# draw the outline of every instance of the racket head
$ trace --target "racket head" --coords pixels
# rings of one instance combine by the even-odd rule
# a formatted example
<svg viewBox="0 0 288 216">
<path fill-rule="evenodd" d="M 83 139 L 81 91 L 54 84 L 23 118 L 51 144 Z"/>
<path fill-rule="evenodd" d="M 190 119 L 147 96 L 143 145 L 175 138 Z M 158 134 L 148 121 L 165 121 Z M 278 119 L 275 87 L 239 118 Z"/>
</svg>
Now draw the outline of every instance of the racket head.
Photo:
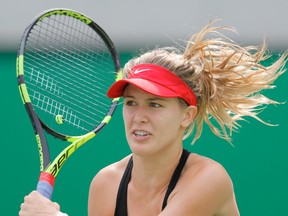
<svg viewBox="0 0 288 216">
<path fill-rule="evenodd" d="M 91 132 L 97 133 L 101 129 L 108 123 L 115 110 L 119 99 L 112 100 L 106 97 L 106 93 L 110 85 L 122 76 L 120 57 L 117 50 L 112 41 L 102 28 L 91 19 L 79 12 L 63 8 L 56 8 L 44 12 L 38 15 L 33 21 L 25 30 L 21 40 L 17 58 L 17 73 L 19 88 L 24 104 L 30 104 L 27 109 L 35 130 L 39 131 L 39 124 L 34 123 L 38 119 L 41 126 L 50 134 L 61 139 L 66 140 L 70 137 L 78 137 Z"/>
</svg>

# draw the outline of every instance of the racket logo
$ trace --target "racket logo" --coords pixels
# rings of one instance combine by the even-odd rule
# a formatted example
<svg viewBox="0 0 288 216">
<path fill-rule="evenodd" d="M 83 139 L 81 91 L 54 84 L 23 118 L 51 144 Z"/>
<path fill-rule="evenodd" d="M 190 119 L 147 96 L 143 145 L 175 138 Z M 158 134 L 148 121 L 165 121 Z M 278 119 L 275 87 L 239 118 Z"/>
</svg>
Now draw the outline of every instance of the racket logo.
<svg viewBox="0 0 288 216">
<path fill-rule="evenodd" d="M 52 11 L 43 15 L 43 16 L 39 18 L 39 20 L 43 20 L 46 17 L 48 17 L 52 15 L 61 15 L 70 16 L 79 20 L 87 24 L 88 25 L 93 21 L 91 20 L 85 16 L 81 14 L 74 11 L 66 10 L 54 10 L 56 11 Z"/>
<path fill-rule="evenodd" d="M 48 169 L 48 172 L 52 174 L 54 176 L 56 176 L 60 170 L 60 169 L 69 156 L 73 153 L 81 146 L 85 143 L 85 137 L 84 139 L 78 140 L 79 141 L 75 143 L 70 145 L 71 146 L 66 147 L 62 152 L 51 165 L 50 168 L 51 166 L 50 172 Z M 93 135 L 95 134 L 91 133 L 87 136 L 88 139 L 89 135 L 91 136 L 95 136 Z"/>
<path fill-rule="evenodd" d="M 43 152 L 42 148 L 41 141 L 39 134 L 37 134 L 36 137 L 36 141 L 38 146 L 40 161 L 40 169 L 41 171 L 44 170 L 44 164 L 43 166 L 44 161 L 43 156 Z"/>
</svg>

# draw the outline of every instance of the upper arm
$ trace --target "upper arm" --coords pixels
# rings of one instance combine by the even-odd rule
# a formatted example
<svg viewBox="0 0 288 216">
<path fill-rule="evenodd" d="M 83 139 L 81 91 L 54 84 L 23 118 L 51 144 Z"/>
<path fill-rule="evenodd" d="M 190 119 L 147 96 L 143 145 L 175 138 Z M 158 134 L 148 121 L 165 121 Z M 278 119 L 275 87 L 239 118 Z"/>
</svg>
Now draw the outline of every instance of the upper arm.
<svg viewBox="0 0 288 216">
<path fill-rule="evenodd" d="M 170 198 L 166 208 L 164 210 L 159 216 L 181 215 L 182 216 L 198 216 L 225 215 L 234 216 L 238 215 L 237 205 L 232 206 L 234 201 L 235 201 L 233 185 L 231 180 L 225 169 L 219 164 L 215 162 L 210 162 L 203 165 L 195 175 L 195 173 L 191 174 L 193 175 L 187 174 L 181 179 L 181 184 L 175 192 Z"/>
</svg>

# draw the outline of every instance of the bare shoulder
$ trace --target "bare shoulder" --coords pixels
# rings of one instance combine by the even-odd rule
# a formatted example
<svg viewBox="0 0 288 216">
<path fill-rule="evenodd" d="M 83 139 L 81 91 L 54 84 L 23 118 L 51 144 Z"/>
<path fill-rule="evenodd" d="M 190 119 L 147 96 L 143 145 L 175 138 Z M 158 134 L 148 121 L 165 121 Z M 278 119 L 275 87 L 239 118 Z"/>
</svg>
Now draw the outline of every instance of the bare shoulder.
<svg viewBox="0 0 288 216">
<path fill-rule="evenodd" d="M 187 161 L 186 168 L 185 166 L 184 174 L 188 177 L 194 176 L 193 177 L 193 178 L 204 180 L 213 184 L 227 184 L 231 186 L 232 182 L 229 175 L 226 170 L 221 164 L 214 160 L 197 154 L 192 153 L 194 154 L 191 154 Z"/>
<path fill-rule="evenodd" d="M 206 157 L 199 155 L 195 154 L 191 154 L 187 162 L 186 170 L 184 170 L 183 177 L 184 185 L 188 184 L 192 181 L 195 186 L 200 190 L 207 195 L 212 196 L 218 200 L 225 200 L 229 196 L 234 193 L 233 184 L 231 179 L 225 168 L 221 164 L 216 161 Z M 194 186 L 191 183 L 190 186 L 195 190 Z"/>
<path fill-rule="evenodd" d="M 115 206 L 117 195 L 119 185 L 129 159 L 128 155 L 127 157 L 100 170 L 94 177 L 90 185 L 89 196 L 88 207 L 89 215 L 93 216 L 94 215 L 100 216 L 101 215 L 113 215 L 114 213 Z"/>
<path fill-rule="evenodd" d="M 92 185 L 96 183 L 97 186 L 99 182 L 100 183 L 107 184 L 111 183 L 108 181 L 117 181 L 118 178 L 121 178 L 125 170 L 130 156 L 128 156 L 119 161 L 109 165 L 106 167 L 105 167 L 98 172 L 93 179 L 91 183 Z"/>
<path fill-rule="evenodd" d="M 170 196 L 171 206 L 166 209 L 172 211 L 168 215 L 176 212 L 176 209 L 183 209 L 182 215 L 207 215 L 238 216 L 239 214 L 235 198 L 233 184 L 229 175 L 224 167 L 219 163 L 211 159 L 195 154 L 191 154 L 188 159 L 179 181 L 172 196 Z"/>
<path fill-rule="evenodd" d="M 188 165 L 188 171 L 195 179 L 195 184 L 201 191 L 204 196 L 210 197 L 210 200 L 214 200 L 211 202 L 211 210 L 214 212 L 213 215 L 221 215 L 238 216 L 239 214 L 234 191 L 234 186 L 230 176 L 222 165 L 216 161 L 206 157 L 199 155 L 195 154 L 191 154 L 190 160 L 187 165 Z M 192 170 L 197 170 L 194 174 Z M 189 174 L 186 175 L 189 177 Z"/>
</svg>

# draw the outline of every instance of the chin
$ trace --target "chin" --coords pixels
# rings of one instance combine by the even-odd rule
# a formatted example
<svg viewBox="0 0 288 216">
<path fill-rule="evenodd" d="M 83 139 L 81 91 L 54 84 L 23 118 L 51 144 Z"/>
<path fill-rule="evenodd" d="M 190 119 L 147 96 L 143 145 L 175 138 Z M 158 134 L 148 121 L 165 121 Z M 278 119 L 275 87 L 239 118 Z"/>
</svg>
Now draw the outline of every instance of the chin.
<svg viewBox="0 0 288 216">
<path fill-rule="evenodd" d="M 150 145 L 146 144 L 133 143 L 133 141 L 130 145 L 129 143 L 129 146 L 131 150 L 133 153 L 133 154 L 141 156 L 144 156 L 152 152 L 151 151 Z"/>
</svg>

